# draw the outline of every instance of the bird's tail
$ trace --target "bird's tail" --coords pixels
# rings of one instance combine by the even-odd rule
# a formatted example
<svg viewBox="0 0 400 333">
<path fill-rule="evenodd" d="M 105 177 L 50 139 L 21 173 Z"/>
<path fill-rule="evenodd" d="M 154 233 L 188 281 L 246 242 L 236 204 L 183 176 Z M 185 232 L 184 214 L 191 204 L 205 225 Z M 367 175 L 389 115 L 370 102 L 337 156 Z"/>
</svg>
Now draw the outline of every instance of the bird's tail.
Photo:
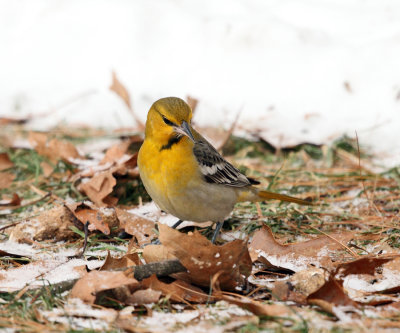
<svg viewBox="0 0 400 333">
<path fill-rule="evenodd" d="M 268 191 L 259 191 L 258 193 L 259 201 L 271 199 L 283 201 L 296 203 L 302 205 L 312 205 L 314 204 L 310 201 L 305 200 L 297 198 L 282 194 L 272 192 Z"/>
</svg>

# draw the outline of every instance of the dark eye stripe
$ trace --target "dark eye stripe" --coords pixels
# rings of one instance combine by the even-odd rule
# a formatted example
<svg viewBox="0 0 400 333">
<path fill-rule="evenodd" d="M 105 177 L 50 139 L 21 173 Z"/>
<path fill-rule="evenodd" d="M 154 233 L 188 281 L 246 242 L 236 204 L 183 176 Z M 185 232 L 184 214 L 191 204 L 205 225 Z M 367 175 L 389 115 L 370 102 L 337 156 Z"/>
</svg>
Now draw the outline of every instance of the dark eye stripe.
<svg viewBox="0 0 400 333">
<path fill-rule="evenodd" d="M 165 124 L 169 125 L 170 126 L 174 126 L 176 125 L 165 117 L 163 115 L 162 118 Z"/>
</svg>

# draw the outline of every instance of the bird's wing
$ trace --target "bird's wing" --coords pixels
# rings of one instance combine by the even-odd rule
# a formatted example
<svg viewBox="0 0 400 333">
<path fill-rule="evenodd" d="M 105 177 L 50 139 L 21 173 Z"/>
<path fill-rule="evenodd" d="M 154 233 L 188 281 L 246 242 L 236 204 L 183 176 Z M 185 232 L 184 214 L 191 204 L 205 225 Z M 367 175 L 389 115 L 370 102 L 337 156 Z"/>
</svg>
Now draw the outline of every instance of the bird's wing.
<svg viewBox="0 0 400 333">
<path fill-rule="evenodd" d="M 200 169 L 207 182 L 212 183 L 235 187 L 245 187 L 258 182 L 248 178 L 244 175 L 236 168 L 222 157 L 207 141 L 200 140 L 195 142 L 193 150 L 195 156 L 199 164 Z"/>
</svg>

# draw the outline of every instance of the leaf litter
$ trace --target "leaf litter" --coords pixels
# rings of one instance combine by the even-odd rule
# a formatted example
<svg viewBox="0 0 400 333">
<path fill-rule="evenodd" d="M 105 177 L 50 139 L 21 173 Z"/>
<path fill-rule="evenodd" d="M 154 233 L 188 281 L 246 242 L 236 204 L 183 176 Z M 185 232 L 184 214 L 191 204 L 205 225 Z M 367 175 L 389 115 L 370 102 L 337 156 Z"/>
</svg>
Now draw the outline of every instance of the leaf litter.
<svg viewBox="0 0 400 333">
<path fill-rule="evenodd" d="M 263 187 L 280 192 L 315 199 L 317 206 L 308 207 L 271 203 L 239 204 L 225 224 L 222 238 L 215 246 L 207 238 L 212 232 L 212 223 L 197 224 L 186 220 L 179 231 L 168 228 L 177 220 L 150 203 L 138 176 L 136 161 L 141 139 L 141 125 L 125 134 L 66 128 L 48 132 L 32 132 L 22 124 L 4 123 L 5 132 L 15 134 L 0 154 L 1 235 L 0 248 L 0 297 L 5 306 L 0 315 L 0 326 L 26 328 L 22 309 L 30 302 L 32 325 L 37 331 L 49 326 L 56 331 L 91 328 L 100 331 L 119 329 L 129 331 L 175 331 L 177 325 L 184 330 L 215 330 L 221 332 L 238 329 L 275 329 L 293 331 L 308 328 L 333 330 L 358 328 L 369 329 L 397 328 L 400 299 L 400 221 L 398 215 L 400 197 L 398 168 L 377 172 L 366 156 L 360 155 L 354 141 L 344 138 L 329 147 L 304 146 L 302 150 L 274 151 L 263 141 L 251 142 L 221 133 L 216 140 L 223 142 L 222 151 L 249 176 L 259 178 Z M 115 75 L 113 89 L 134 115 L 129 94 Z M 84 225 L 89 222 L 87 251 L 81 256 Z M 12 140 L 28 140 L 31 145 L 13 147 Z M 138 269 L 148 277 L 135 279 Z M 161 245 L 149 244 L 159 237 Z"/>
</svg>

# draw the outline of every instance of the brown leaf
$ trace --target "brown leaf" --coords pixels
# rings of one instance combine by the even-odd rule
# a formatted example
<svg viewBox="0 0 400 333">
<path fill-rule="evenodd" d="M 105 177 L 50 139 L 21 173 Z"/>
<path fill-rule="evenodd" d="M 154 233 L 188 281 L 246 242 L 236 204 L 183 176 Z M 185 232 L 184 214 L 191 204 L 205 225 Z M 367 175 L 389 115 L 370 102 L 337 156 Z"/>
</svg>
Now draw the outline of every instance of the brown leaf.
<svg viewBox="0 0 400 333">
<path fill-rule="evenodd" d="M 187 96 L 186 99 L 187 103 L 190 107 L 192 110 L 193 115 L 195 111 L 198 103 L 198 99 L 194 98 L 190 96 Z"/>
<path fill-rule="evenodd" d="M 85 302 L 92 304 L 94 303 L 96 298 L 96 294 L 102 291 L 116 288 L 124 286 L 137 286 L 140 284 L 136 279 L 128 277 L 122 272 L 106 271 L 91 271 L 84 276 L 76 282 L 70 293 L 69 298 L 78 298 Z"/>
<path fill-rule="evenodd" d="M 251 271 L 252 265 L 245 241 L 239 240 L 235 240 L 220 246 L 214 245 L 197 231 L 190 234 L 181 233 L 165 225 L 159 225 L 161 243 L 167 248 L 167 250 L 177 257 L 182 264 L 188 271 L 186 275 L 190 282 L 202 286 L 209 286 L 213 276 L 218 273 L 218 282 L 222 289 L 233 289 L 238 286 L 243 284 Z"/>
<path fill-rule="evenodd" d="M 2 189 L 10 187 L 12 183 L 16 176 L 14 174 L 6 172 L 0 172 L 0 189 Z"/>
<path fill-rule="evenodd" d="M 99 207 L 106 206 L 105 200 L 110 193 L 112 193 L 113 189 L 116 184 L 116 180 L 110 171 L 106 171 L 97 174 L 87 182 L 80 185 L 80 189 Z"/>
<path fill-rule="evenodd" d="M 14 164 L 13 163 L 9 158 L 8 154 L 6 153 L 0 153 L 0 171 L 2 171 L 9 168 L 13 167 Z"/>
<path fill-rule="evenodd" d="M 110 234 L 110 230 L 118 228 L 119 222 L 114 211 L 110 208 L 107 212 L 103 209 L 99 209 L 92 204 L 91 206 L 86 200 L 85 203 L 81 203 L 77 202 L 65 204 L 68 208 L 74 215 L 83 225 L 89 222 L 89 230 L 98 230 L 105 234 Z"/>
<path fill-rule="evenodd" d="M 119 159 L 121 159 L 126 153 L 128 149 L 131 142 L 132 141 L 125 140 L 127 141 L 119 142 L 120 143 L 114 145 L 107 150 L 105 155 L 100 164 L 112 163 L 117 163 Z"/>
<path fill-rule="evenodd" d="M 144 247 L 142 255 L 146 263 L 156 262 L 174 259 L 176 259 L 176 258 L 165 246 L 161 245 L 155 245 L 151 244 Z"/>
<path fill-rule="evenodd" d="M 376 268 L 380 267 L 384 264 L 394 259 L 396 257 L 365 257 L 352 261 L 344 263 L 339 264 L 337 267 L 336 273 L 340 273 L 341 277 L 343 277 L 352 274 L 365 274 L 374 275 Z"/>
<path fill-rule="evenodd" d="M 0 117 L 0 125 L 14 125 L 12 124 L 18 125 L 22 125 L 28 122 L 29 120 L 29 118 L 16 118 Z"/>
<path fill-rule="evenodd" d="M 115 72 L 113 72 L 112 75 L 112 83 L 109 89 L 114 92 L 124 101 L 134 118 L 136 122 L 142 130 L 143 128 L 144 130 L 144 125 L 133 111 L 133 109 L 131 103 L 130 96 L 127 90 L 123 84 L 119 81 Z"/>
<path fill-rule="evenodd" d="M 74 217 L 70 210 L 63 206 L 59 206 L 43 212 L 39 216 L 31 218 L 15 226 L 14 228 L 10 229 L 10 240 L 17 242 L 25 242 L 30 240 L 39 241 L 47 240 L 56 241 L 65 241 L 72 238 L 76 238 L 78 236 L 70 229 L 73 224 Z"/>
<path fill-rule="evenodd" d="M 308 303 L 313 304 L 320 305 L 322 304 L 324 310 L 330 309 L 334 306 L 349 306 L 358 307 L 358 304 L 349 297 L 346 293 L 342 285 L 342 282 L 334 279 L 335 278 L 331 275 L 324 285 L 315 292 L 309 295 L 307 298 Z M 333 313 L 331 309 L 329 312 Z M 322 303 L 318 301 L 324 302 Z"/>
<path fill-rule="evenodd" d="M 287 316 L 290 312 L 289 307 L 278 304 L 264 304 L 260 302 L 252 300 L 249 298 L 239 295 L 220 295 L 222 296 L 217 296 L 218 298 L 239 306 L 259 316 Z"/>
<path fill-rule="evenodd" d="M 120 258 L 113 258 L 110 254 L 110 252 L 108 252 L 106 259 L 103 265 L 100 269 L 102 271 L 110 270 L 114 270 L 139 265 L 140 263 L 140 259 L 137 253 L 129 254 L 129 253 Z"/>
<path fill-rule="evenodd" d="M 325 271 L 322 269 L 313 267 L 306 270 L 300 271 L 296 273 L 287 280 L 279 281 L 275 282 L 274 287 L 272 294 L 277 300 L 284 301 L 293 301 L 297 303 L 305 304 L 307 296 L 313 293 L 322 287 L 325 283 Z"/>
<path fill-rule="evenodd" d="M 162 294 L 162 292 L 157 290 L 154 290 L 150 288 L 147 289 L 135 291 L 132 295 L 128 297 L 125 301 L 126 304 L 139 305 L 157 303 Z"/>
<path fill-rule="evenodd" d="M 72 158 L 73 159 L 81 157 L 74 145 L 71 143 L 66 141 L 62 141 L 55 139 L 48 141 L 48 136 L 44 133 L 34 132 L 30 132 L 28 137 L 29 141 L 34 148 L 39 154 L 48 158 L 52 161 L 55 162 L 60 159 L 70 162 Z"/>
<path fill-rule="evenodd" d="M 171 300 L 178 302 L 186 301 L 190 302 L 199 303 L 203 303 L 207 301 L 208 297 L 202 290 L 189 284 L 189 283 L 183 281 L 177 280 L 171 283 L 167 283 L 161 282 L 154 274 L 152 276 L 146 279 L 142 280 L 142 287 L 160 291 L 162 292 L 163 296 L 170 296 Z"/>
<path fill-rule="evenodd" d="M 258 259 L 261 253 L 268 255 L 292 255 L 296 257 L 302 256 L 316 258 L 322 249 L 333 250 L 343 248 L 343 247 L 340 243 L 345 244 L 352 239 L 354 234 L 351 232 L 331 233 L 331 238 L 327 236 L 322 236 L 303 242 L 287 244 L 282 244 L 276 241 L 269 227 L 264 226 L 255 233 L 249 247 L 250 255 L 253 262 Z"/>
<path fill-rule="evenodd" d="M 40 165 L 42 169 L 43 173 L 43 174 L 45 177 L 49 177 L 52 173 L 54 169 L 53 166 L 52 166 L 48 163 L 44 161 L 40 164 Z"/>
<path fill-rule="evenodd" d="M 81 157 L 74 145 L 72 143 L 65 141 L 60 141 L 56 139 L 53 139 L 49 142 L 48 146 L 54 156 L 57 156 L 62 159 L 66 161 L 71 161 L 71 159 L 81 158 Z"/>
<path fill-rule="evenodd" d="M 20 205 L 21 203 L 21 199 L 15 192 L 12 197 L 13 198 L 3 198 L 0 202 L 0 206 L 11 206 L 15 207 Z"/>
<path fill-rule="evenodd" d="M 120 227 L 124 229 L 126 233 L 127 233 L 135 237 L 140 247 L 141 246 L 150 243 L 157 236 L 154 231 L 155 225 L 154 221 L 144 218 L 135 214 L 130 213 L 125 210 L 116 207 L 115 209 L 118 219 L 120 222 Z"/>
</svg>

